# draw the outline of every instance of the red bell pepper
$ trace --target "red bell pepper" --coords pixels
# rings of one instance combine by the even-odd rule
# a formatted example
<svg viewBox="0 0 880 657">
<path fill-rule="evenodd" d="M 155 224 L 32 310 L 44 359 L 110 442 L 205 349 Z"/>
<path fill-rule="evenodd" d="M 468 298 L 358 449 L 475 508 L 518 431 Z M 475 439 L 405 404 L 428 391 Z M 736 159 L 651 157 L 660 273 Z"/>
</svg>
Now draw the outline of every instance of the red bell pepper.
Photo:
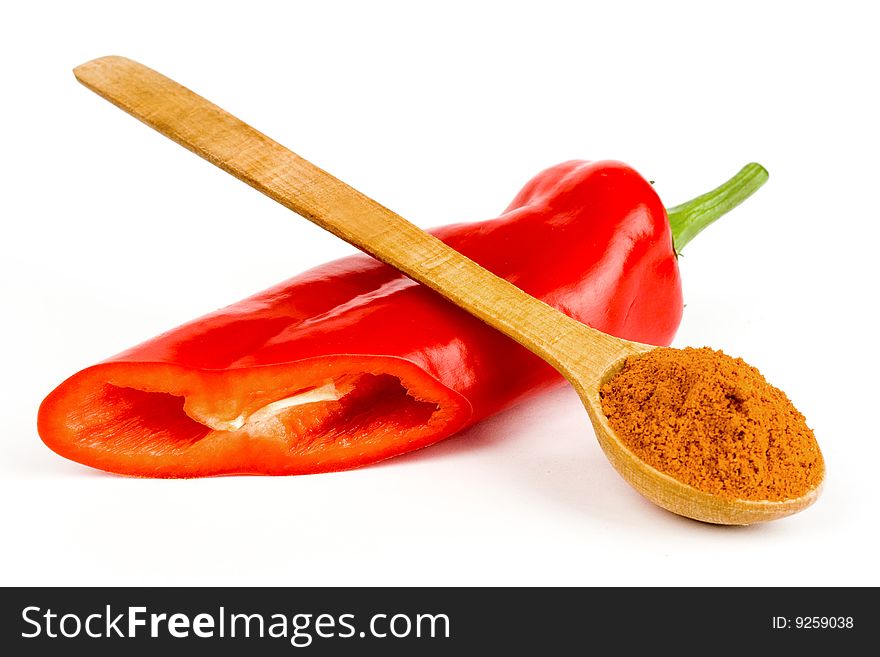
<svg viewBox="0 0 880 657">
<path fill-rule="evenodd" d="M 41 404 L 38 423 L 40 436 L 52 450 L 75 461 L 115 473 L 160 477 L 190 477 L 238 473 L 267 474 L 317 473 L 358 467 L 435 443 L 562 379 L 552 368 L 522 347 L 396 271 L 362 254 L 325 264 L 242 301 L 177 328 L 78 373 L 59 385 Z M 683 305 L 676 251 L 700 229 L 747 197 L 767 178 L 760 165 L 750 165 L 715 191 L 667 213 L 651 185 L 623 163 L 571 161 L 543 171 L 525 186 L 501 217 L 486 222 L 451 225 L 432 231 L 444 242 L 533 295 L 593 327 L 621 337 L 659 345 L 669 345 L 679 325 Z"/>
</svg>

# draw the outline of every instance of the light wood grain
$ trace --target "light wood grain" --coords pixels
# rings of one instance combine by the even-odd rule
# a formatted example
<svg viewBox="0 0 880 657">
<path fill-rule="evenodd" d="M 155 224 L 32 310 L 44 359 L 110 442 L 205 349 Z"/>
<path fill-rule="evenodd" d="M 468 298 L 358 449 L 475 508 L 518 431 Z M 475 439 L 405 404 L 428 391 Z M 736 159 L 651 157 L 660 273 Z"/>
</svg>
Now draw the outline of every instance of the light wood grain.
<svg viewBox="0 0 880 657">
<path fill-rule="evenodd" d="M 749 524 L 789 515 L 809 505 L 819 493 L 817 489 L 805 497 L 783 502 L 757 502 L 720 498 L 697 490 L 658 471 L 641 461 L 618 439 L 604 415 L 599 396 L 600 385 L 618 370 L 625 356 L 645 353 L 655 347 L 615 338 L 581 324 L 488 271 L 383 206 L 344 183 L 183 86 L 138 63 L 121 57 L 104 57 L 79 66 L 73 71 L 81 83 L 138 119 L 290 209 L 432 289 L 546 360 L 574 386 L 584 403 L 604 452 L 621 475 L 647 498 L 672 512 L 707 522 L 726 524 Z"/>
</svg>

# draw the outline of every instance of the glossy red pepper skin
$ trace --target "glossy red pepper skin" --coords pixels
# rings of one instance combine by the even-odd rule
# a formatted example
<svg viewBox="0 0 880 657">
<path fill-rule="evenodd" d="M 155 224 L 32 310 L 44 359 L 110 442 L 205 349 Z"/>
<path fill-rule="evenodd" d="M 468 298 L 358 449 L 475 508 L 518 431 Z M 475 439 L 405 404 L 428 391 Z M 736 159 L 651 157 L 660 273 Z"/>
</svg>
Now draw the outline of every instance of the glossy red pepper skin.
<svg viewBox="0 0 880 657">
<path fill-rule="evenodd" d="M 323 265 L 233 305 L 179 327 L 74 375 L 53 391 L 41 405 L 38 425 L 43 442 L 63 457 L 112 472 L 142 476 L 187 477 L 240 473 L 301 474 L 354 468 L 432 444 L 563 379 L 552 368 L 520 346 L 394 270 L 360 254 Z M 620 337 L 660 345 L 670 344 L 682 316 L 681 283 L 666 210 L 650 184 L 622 163 L 572 161 L 550 168 L 529 181 L 500 218 L 478 223 L 451 225 L 432 231 L 440 239 L 490 270 L 586 324 Z M 268 404 L 330 385 L 336 398 L 291 406 Z"/>
</svg>

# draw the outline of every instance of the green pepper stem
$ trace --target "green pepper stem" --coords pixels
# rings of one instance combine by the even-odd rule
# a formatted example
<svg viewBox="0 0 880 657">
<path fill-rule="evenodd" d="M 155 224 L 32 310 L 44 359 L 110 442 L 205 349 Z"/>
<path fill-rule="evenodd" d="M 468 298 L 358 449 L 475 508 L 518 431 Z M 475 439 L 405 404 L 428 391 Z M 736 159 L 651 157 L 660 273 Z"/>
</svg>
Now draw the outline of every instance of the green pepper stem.
<svg viewBox="0 0 880 657">
<path fill-rule="evenodd" d="M 769 175 L 764 167 L 756 163 L 751 163 L 746 165 L 732 178 L 715 189 L 680 205 L 667 210 L 676 254 L 680 253 L 684 246 L 706 227 L 737 206 L 750 196 L 767 181 Z"/>
</svg>

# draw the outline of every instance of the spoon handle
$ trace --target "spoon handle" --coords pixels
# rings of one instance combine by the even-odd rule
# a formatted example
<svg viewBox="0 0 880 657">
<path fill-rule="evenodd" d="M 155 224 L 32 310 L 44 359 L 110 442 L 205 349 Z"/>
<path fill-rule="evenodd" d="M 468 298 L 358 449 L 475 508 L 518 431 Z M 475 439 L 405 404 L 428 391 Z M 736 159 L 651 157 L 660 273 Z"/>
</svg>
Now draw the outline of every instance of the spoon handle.
<svg viewBox="0 0 880 657">
<path fill-rule="evenodd" d="M 114 56 L 93 60 L 74 69 L 75 76 L 82 84 L 154 129 L 328 231 L 427 286 L 542 357 L 576 385 L 599 375 L 609 363 L 631 352 L 644 350 L 641 345 L 621 340 L 591 329 L 488 271 L 388 209 L 344 183 L 178 83 L 134 61 Z"/>
</svg>

